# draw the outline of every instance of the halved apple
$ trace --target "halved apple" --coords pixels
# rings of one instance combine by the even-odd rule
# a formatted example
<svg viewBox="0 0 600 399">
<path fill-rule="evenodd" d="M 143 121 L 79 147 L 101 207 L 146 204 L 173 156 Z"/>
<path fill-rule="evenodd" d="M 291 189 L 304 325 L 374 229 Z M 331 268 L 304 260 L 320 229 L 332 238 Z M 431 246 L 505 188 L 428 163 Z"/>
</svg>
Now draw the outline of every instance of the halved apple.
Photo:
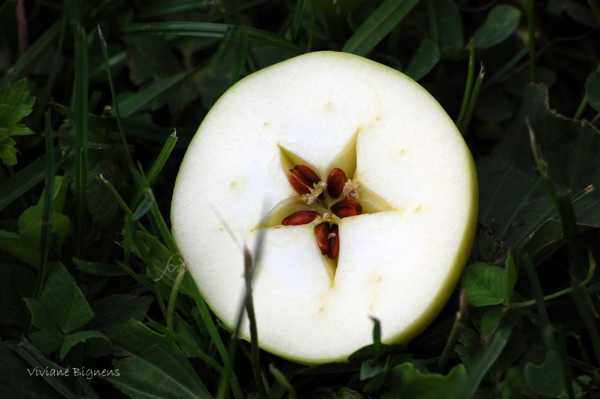
<svg viewBox="0 0 600 399">
<path fill-rule="evenodd" d="M 260 347 L 288 359 L 307 364 L 344 360 L 354 351 L 372 342 L 373 317 L 380 320 L 383 343 L 408 342 L 424 329 L 441 310 L 455 286 L 469 254 L 476 225 L 477 203 L 477 183 L 474 163 L 465 142 L 444 110 L 419 84 L 397 71 L 353 54 L 322 52 L 303 55 L 264 69 L 245 78 L 228 90 L 209 112 L 187 150 L 176 182 L 172 205 L 172 231 L 202 295 L 218 317 L 229 326 L 234 326 L 245 294 L 243 243 L 250 249 L 264 234 L 263 248 L 253 281 L 253 295 Z M 334 168 L 344 171 L 346 181 L 328 177 Z M 318 214 L 300 214 L 293 223 L 282 223 L 287 216 L 306 211 Z M 240 335 L 249 340 L 248 322 L 243 323 Z M 339 246 L 338 253 L 328 253 L 328 240 Z M 299 174 L 293 170 L 312 171 L 317 177 Z M 361 204 L 362 211 L 347 203 L 347 199 Z M 327 183 L 343 194 L 327 192 Z M 309 191 L 298 187 L 306 183 Z"/>
</svg>

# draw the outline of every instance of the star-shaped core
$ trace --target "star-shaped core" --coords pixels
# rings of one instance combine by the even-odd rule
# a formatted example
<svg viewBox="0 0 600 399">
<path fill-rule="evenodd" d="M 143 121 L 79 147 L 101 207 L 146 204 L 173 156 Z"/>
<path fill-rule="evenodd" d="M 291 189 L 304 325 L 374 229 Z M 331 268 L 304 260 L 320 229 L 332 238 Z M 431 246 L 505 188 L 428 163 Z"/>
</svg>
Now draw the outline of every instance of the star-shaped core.
<svg viewBox="0 0 600 399">
<path fill-rule="evenodd" d="M 324 180 L 308 163 L 296 155 L 281 147 L 283 169 L 291 186 L 297 194 L 280 202 L 270 213 L 266 227 L 287 226 L 313 224 L 316 242 L 321 253 L 336 264 L 340 249 L 340 232 L 339 223 L 342 218 L 355 217 L 365 213 L 375 213 L 393 209 L 387 202 L 367 188 L 354 178 L 356 166 L 356 138 L 352 139 L 338 157 L 332 162 L 332 168 Z"/>
</svg>

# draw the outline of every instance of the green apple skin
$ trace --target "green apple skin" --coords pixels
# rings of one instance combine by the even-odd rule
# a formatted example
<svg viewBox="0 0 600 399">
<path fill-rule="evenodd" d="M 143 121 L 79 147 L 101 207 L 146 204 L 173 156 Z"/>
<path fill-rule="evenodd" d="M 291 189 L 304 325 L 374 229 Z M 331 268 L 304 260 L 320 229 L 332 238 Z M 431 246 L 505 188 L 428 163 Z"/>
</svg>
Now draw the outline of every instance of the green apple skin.
<svg viewBox="0 0 600 399">
<path fill-rule="evenodd" d="M 372 342 L 373 316 L 381 322 L 383 343 L 408 343 L 433 321 L 454 290 L 471 250 L 477 222 L 478 194 L 476 172 L 472 156 L 452 120 L 426 90 L 402 73 L 367 59 L 345 53 L 319 52 L 299 56 L 256 72 L 239 81 L 220 98 L 203 121 L 183 158 L 172 201 L 172 233 L 206 302 L 222 321 L 233 328 L 243 303 L 245 289 L 242 247 L 254 248 L 260 238 L 264 239 L 252 289 L 260 347 L 281 357 L 306 365 L 345 360 L 352 352 Z M 297 195 L 287 180 L 287 171 L 295 163 L 304 163 L 325 179 L 332 167 L 340 166 L 363 187 L 381 198 L 389 207 L 340 220 L 340 253 L 335 270 L 317 248 L 312 224 L 297 226 L 260 225 L 272 208 Z M 242 338 L 250 339 L 247 319 L 239 330 Z"/>
</svg>

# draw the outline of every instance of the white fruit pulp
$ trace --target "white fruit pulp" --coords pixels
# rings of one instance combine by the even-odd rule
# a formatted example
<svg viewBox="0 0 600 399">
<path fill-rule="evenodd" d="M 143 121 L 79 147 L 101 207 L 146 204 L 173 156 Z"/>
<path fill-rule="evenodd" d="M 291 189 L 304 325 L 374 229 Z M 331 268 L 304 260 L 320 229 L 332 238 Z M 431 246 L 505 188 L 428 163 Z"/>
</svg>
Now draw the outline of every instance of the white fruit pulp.
<svg viewBox="0 0 600 399">
<path fill-rule="evenodd" d="M 218 100 L 203 122 L 188 149 L 176 183 L 172 207 L 173 235 L 203 296 L 220 320 L 233 327 L 245 295 L 242 244 L 252 249 L 261 230 L 256 227 L 274 205 L 297 194 L 289 184 L 281 147 L 308 163 L 324 180 L 334 166 L 332 162 L 348 144 L 356 143 L 356 169 L 353 178 L 388 202 L 390 210 L 346 218 L 340 222 L 340 253 L 334 276 L 317 246 L 312 225 L 266 228 L 262 255 L 252 285 L 260 346 L 290 360 L 311 364 L 344 359 L 355 350 L 372 342 L 373 316 L 381 321 L 383 342 L 404 342 L 413 338 L 432 321 L 453 291 L 469 253 L 476 224 L 477 185 L 473 160 L 458 130 L 443 109 L 421 86 L 399 72 L 363 58 L 343 53 L 321 52 L 300 56 L 254 73 L 237 83 Z M 242 337 L 249 338 L 248 322 L 241 329 Z M 236 238 L 235 242 L 226 230 L 231 229 Z"/>
</svg>

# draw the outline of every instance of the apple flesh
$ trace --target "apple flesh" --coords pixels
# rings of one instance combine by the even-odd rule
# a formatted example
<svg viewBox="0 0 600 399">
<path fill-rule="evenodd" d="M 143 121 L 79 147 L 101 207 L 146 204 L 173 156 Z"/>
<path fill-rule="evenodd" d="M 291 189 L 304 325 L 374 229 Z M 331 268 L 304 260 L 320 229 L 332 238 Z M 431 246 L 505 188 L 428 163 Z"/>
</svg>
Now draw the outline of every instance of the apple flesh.
<svg viewBox="0 0 600 399">
<path fill-rule="evenodd" d="M 477 217 L 477 182 L 473 158 L 453 122 L 426 90 L 402 73 L 361 57 L 337 52 L 318 52 L 300 56 L 263 69 L 239 81 L 219 99 L 201 124 L 184 157 L 176 183 L 172 204 L 172 233 L 206 302 L 225 324 L 234 327 L 245 296 L 243 245 L 251 249 L 262 236 L 262 251 L 251 285 L 260 347 L 280 356 L 306 365 L 345 360 L 352 352 L 372 342 L 373 316 L 380 321 L 383 343 L 408 342 L 424 329 L 440 311 L 456 285 L 471 248 Z M 288 181 L 288 173 L 297 165 L 309 166 L 324 182 L 333 168 L 341 168 L 358 187 L 363 214 L 334 220 L 339 228 L 339 254 L 334 260 L 322 255 L 315 239 L 315 227 L 320 220 L 300 225 L 282 226 L 282 219 L 299 210 L 315 209 L 322 215 L 336 201 L 325 194 L 313 206 L 306 203 Z M 241 336 L 249 340 L 248 321 L 241 326 Z"/>
</svg>

